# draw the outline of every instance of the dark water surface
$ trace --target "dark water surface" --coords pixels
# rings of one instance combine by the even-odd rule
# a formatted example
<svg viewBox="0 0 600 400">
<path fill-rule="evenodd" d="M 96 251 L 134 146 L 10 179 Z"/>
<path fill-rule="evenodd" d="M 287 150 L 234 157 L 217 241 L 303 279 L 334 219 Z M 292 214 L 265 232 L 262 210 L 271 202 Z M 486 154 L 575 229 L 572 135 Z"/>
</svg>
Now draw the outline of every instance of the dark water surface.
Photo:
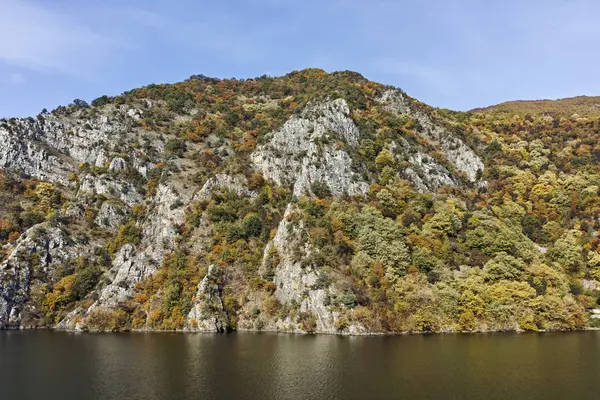
<svg viewBox="0 0 600 400">
<path fill-rule="evenodd" d="M 58 332 L 0 332 L 0 399 L 63 399 L 67 400 L 96 399 L 391 399 L 600 399 L 600 332 L 537 334 L 451 335 L 384 337 L 351 337 L 248 334 L 215 335 L 158 333 L 98 334 L 74 334 Z"/>
</svg>

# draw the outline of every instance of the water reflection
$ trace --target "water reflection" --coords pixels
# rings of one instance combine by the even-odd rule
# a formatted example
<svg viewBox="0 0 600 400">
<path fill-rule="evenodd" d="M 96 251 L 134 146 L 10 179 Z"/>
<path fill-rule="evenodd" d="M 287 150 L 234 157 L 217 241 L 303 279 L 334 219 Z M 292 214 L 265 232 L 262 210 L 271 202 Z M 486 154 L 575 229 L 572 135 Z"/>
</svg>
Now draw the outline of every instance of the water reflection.
<svg viewBox="0 0 600 400">
<path fill-rule="evenodd" d="M 204 335 L 200 334 L 72 334 L 53 332 L 0 332 L 0 399 L 262 399 L 432 399 L 531 399 L 598 398 L 600 373 L 600 332 L 552 334 L 494 335 L 453 335 L 362 338 L 354 337 L 308 336 L 265 334 Z"/>
</svg>

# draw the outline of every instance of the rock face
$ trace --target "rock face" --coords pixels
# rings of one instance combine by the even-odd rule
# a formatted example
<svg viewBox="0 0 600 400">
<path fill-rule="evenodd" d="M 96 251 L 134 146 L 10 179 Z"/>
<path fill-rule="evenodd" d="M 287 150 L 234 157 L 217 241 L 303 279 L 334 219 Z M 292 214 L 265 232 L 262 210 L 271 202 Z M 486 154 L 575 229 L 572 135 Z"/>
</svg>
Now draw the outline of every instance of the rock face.
<svg viewBox="0 0 600 400">
<path fill-rule="evenodd" d="M 21 171 L 25 174 L 36 177 L 43 180 L 56 181 L 66 183 L 67 174 L 71 169 L 69 164 L 62 156 L 58 156 L 48 151 L 43 145 L 32 142 L 25 141 L 16 137 L 13 133 L 0 128 L 0 140 L 3 144 L 0 154 L 0 165 L 2 168 L 13 169 Z"/>
<path fill-rule="evenodd" d="M 142 201 L 143 197 L 138 193 L 133 185 L 127 182 L 109 177 L 96 177 L 89 175 L 81 180 L 79 192 L 86 193 L 115 196 L 128 205 L 131 206 Z"/>
<path fill-rule="evenodd" d="M 121 171 L 126 169 L 127 165 L 126 166 L 126 162 L 123 158 L 117 157 L 116 156 L 111 162 L 109 166 L 109 171 Z"/>
<path fill-rule="evenodd" d="M 34 118 L 0 121 L 0 168 L 31 178 L 54 183 L 64 196 L 63 205 L 44 213 L 53 220 L 30 227 L 14 244 L 6 244 L 2 250 L 8 255 L 0 265 L 0 329 L 42 325 L 42 297 L 62 278 L 61 265 L 100 249 L 107 252 L 113 241 L 123 241 L 110 250 L 110 258 L 98 273 L 97 283 L 56 321 L 43 323 L 62 329 L 85 328 L 86 318 L 96 311 L 117 314 L 136 298 L 137 286 L 155 275 L 168 255 L 181 250 L 196 252 L 198 262 L 206 262 L 214 231 L 237 217 L 228 209 L 221 210 L 220 222 L 211 221 L 205 212 L 195 226 L 186 218 L 197 204 L 204 206 L 214 200 L 217 192 L 225 188 L 247 205 L 257 200 L 263 206 L 244 223 L 269 214 L 269 221 L 260 221 L 256 233 L 248 235 L 242 223 L 222 235 L 244 238 L 254 247 L 262 239 L 256 258 L 245 262 L 260 264 L 260 254 L 264 251 L 259 287 L 267 282 L 273 296 L 269 300 L 299 315 L 264 317 L 268 330 L 361 333 L 368 331 L 360 322 L 340 325 L 340 300 L 347 289 L 325 279 L 326 273 L 307 262 L 314 251 L 307 242 L 308 230 L 303 221 L 293 218 L 299 209 L 295 201 L 303 197 L 321 197 L 316 188 L 334 197 L 366 195 L 372 185 L 380 184 L 359 157 L 364 136 L 358 128 L 361 124 L 342 95 L 335 91 L 335 97 L 313 99 L 302 109 L 286 115 L 275 128 L 273 124 L 244 151 L 232 144 L 230 138 L 240 132 L 223 134 L 214 126 L 203 133 L 203 142 L 182 141 L 186 128 L 205 112 L 197 109 L 187 115 L 171 115 L 173 132 L 164 133 L 165 120 L 159 121 L 156 131 L 148 127 L 148 121 L 158 121 L 166 110 L 162 101 L 145 100 L 145 105 L 110 104 L 97 107 L 73 107 Z M 400 166 L 393 173 L 411 183 L 418 192 L 436 191 L 445 186 L 458 186 L 466 179 L 474 183 L 483 164 L 473 150 L 429 114 L 414 108 L 408 98 L 399 91 L 389 90 L 369 101 L 380 110 L 409 115 L 422 125 L 421 135 L 446 156 L 448 163 L 427 153 L 427 146 L 410 143 L 401 134 L 384 144 Z M 224 301 L 222 291 L 232 273 L 211 263 L 206 276 L 200 281 L 192 308 L 183 310 L 186 331 L 222 332 L 232 328 L 236 316 L 228 314 L 230 304 L 246 303 L 246 308 L 257 308 L 266 297 L 253 288 L 232 300 Z M 280 107 L 279 103 L 266 96 L 257 96 L 247 107 Z M 262 192 L 254 183 L 257 172 L 270 188 Z M 278 254 L 279 263 L 266 272 L 271 254 Z M 252 132 L 262 113 L 258 113 L 255 121 L 249 121 L 244 129 Z M 280 188 L 289 197 L 274 200 Z M 203 163 L 219 166 L 207 173 Z M 140 320 L 149 320 L 152 314 L 147 310 Z M 338 298 L 337 308 L 329 304 L 332 298 Z M 277 210 L 268 209 L 268 204 L 277 204 Z M 245 326 L 250 330 L 257 322 Z"/>
<path fill-rule="evenodd" d="M 35 119 L 22 119 L 0 124 L 0 168 L 67 186 L 72 186 L 71 175 L 80 175 L 73 203 L 65 214 L 73 218 L 84 218 L 83 210 L 90 207 L 90 199 L 101 197 L 109 199 L 102 202 L 94 219 L 97 226 L 114 231 L 129 219 L 131 206 L 144 203 L 144 198 L 134 184 L 118 175 L 127 172 L 130 167 L 144 178 L 160 158 L 152 162 L 138 148 L 129 152 L 126 158 L 119 156 L 132 143 L 136 146 L 139 135 L 138 128 L 141 111 L 128 106 L 108 106 L 103 109 L 82 109 L 68 115 L 44 114 Z M 111 307 L 131 297 L 135 284 L 156 271 L 162 261 L 166 249 L 173 247 L 176 234 L 175 226 L 183 222 L 185 195 L 177 194 L 169 185 L 159 185 L 153 200 L 148 206 L 151 211 L 146 219 L 138 222 L 143 235 L 139 246 L 127 244 L 121 248 L 112 261 L 112 266 L 106 273 L 107 285 L 99 290 L 99 297 L 88 311 L 101 307 Z M 85 242 L 65 253 L 60 250 L 66 243 L 57 242 L 58 233 L 54 231 L 40 236 L 48 238 L 45 245 L 38 239 L 34 241 L 24 234 L 10 256 L 0 267 L 2 276 L 0 308 L 0 327 L 17 326 L 25 320 L 22 312 L 32 289 L 32 272 L 40 269 L 25 257 L 47 247 L 42 260 L 52 260 L 40 270 L 47 274 L 66 258 L 74 258 L 88 251 L 90 246 Z M 146 138 L 155 138 L 152 144 L 160 151 L 164 144 L 161 139 L 145 132 Z M 69 326 L 78 313 L 65 317 L 58 326 Z M 45 229 L 41 226 L 30 229 L 33 235 Z M 82 165 L 88 165 L 98 170 L 90 174 Z M 63 232 L 65 239 L 73 236 Z"/>
<path fill-rule="evenodd" d="M 95 221 L 97 225 L 103 228 L 110 229 L 116 229 L 127 221 L 128 217 L 128 210 L 120 204 L 116 202 L 110 201 L 104 201 L 101 206 Z"/>
<path fill-rule="evenodd" d="M 407 114 L 415 117 L 422 127 L 420 134 L 427 140 L 438 146 L 443 153 L 450 162 L 455 165 L 458 170 L 464 173 L 471 182 L 475 182 L 477 178 L 477 171 L 483 171 L 484 165 L 480 158 L 460 139 L 454 135 L 425 112 L 413 109 L 410 104 L 407 98 L 401 91 L 391 89 L 384 92 L 377 100 L 389 111 L 401 114 Z"/>
<path fill-rule="evenodd" d="M 119 302 L 127 299 L 132 293 L 133 286 L 145 276 L 147 265 L 136 255 L 135 247 L 130 244 L 126 244 L 119 251 L 114 258 L 109 275 L 111 279 L 111 283 L 102 290 L 99 300 L 90 307 L 90 311 L 100 306 L 116 306 Z"/>
<path fill-rule="evenodd" d="M 275 270 L 273 282 L 277 288 L 275 295 L 283 305 L 293 303 L 300 305 L 300 312 L 312 315 L 316 320 L 316 332 L 336 333 L 335 323 L 336 315 L 331 312 L 326 304 L 331 294 L 331 289 L 328 284 L 321 284 L 320 279 L 321 272 L 311 266 L 305 266 L 293 256 L 296 249 L 304 253 L 304 259 L 310 255 L 311 250 L 301 239 L 304 228 L 302 221 L 295 223 L 290 220 L 295 211 L 294 205 L 288 205 L 284 216 L 278 227 L 277 232 L 273 240 L 266 248 L 265 255 L 269 254 L 273 249 L 278 253 L 280 261 Z"/>
<path fill-rule="evenodd" d="M 55 280 L 55 271 L 64 263 L 80 255 L 75 243 L 58 227 L 53 227 L 46 224 L 40 224 L 24 233 L 19 239 L 14 249 L 10 255 L 0 266 L 0 329 L 11 328 L 16 328 L 27 325 L 30 315 L 38 311 L 29 307 L 29 301 L 32 293 L 45 283 Z"/>
<path fill-rule="evenodd" d="M 193 307 L 187 317 L 186 326 L 188 330 L 200 332 L 216 332 L 221 333 L 228 330 L 228 317 L 225 311 L 221 296 L 221 289 L 223 273 L 219 268 L 214 265 L 210 265 L 206 275 L 199 284 Z"/>
<path fill-rule="evenodd" d="M 266 144 L 258 147 L 251 157 L 256 167 L 267 179 L 271 179 L 280 185 L 292 185 L 295 196 L 301 196 L 311 192 L 311 184 L 318 181 L 325 183 L 334 195 L 348 194 L 352 195 L 366 192 L 368 186 L 352 169 L 352 161 L 347 152 L 339 148 L 346 146 L 353 147 L 358 144 L 360 133 L 351 118 L 348 104 L 341 98 L 336 100 L 313 104 L 305 109 L 299 116 L 295 116 L 286 122 L 282 128 L 272 133 L 266 139 Z"/>
<path fill-rule="evenodd" d="M 208 200 L 214 192 L 220 189 L 227 189 L 232 191 L 241 197 L 248 197 L 252 198 L 257 196 L 256 192 L 249 190 L 247 186 L 247 180 L 244 175 L 236 175 L 218 174 L 208 180 L 199 191 L 194 196 L 193 200 L 200 200 L 198 201 Z"/>
<path fill-rule="evenodd" d="M 113 259 L 112 266 L 108 274 L 112 282 L 103 289 L 97 302 L 90 307 L 90 311 L 98 307 L 112 307 L 132 296 L 135 285 L 143 279 L 153 274 L 160 265 L 168 249 L 172 249 L 177 235 L 175 226 L 183 222 L 184 218 L 183 200 L 170 186 L 160 185 L 157 190 L 154 206 L 147 220 L 140 224 L 142 235 L 141 243 L 136 247 L 129 244 L 122 247 Z"/>
<path fill-rule="evenodd" d="M 37 118 L 14 120 L 13 124 L 0 125 L 0 138 L 2 142 L 0 149 L 0 168 L 17 170 L 36 178 L 56 182 L 67 183 L 68 173 L 76 170 L 79 163 L 88 163 L 99 167 L 103 165 L 111 151 L 120 151 L 109 144 L 117 138 L 126 135 L 139 119 L 139 111 L 123 106 L 115 110 L 113 118 L 104 113 L 83 116 L 81 111 L 69 117 L 63 117 L 52 114 L 41 115 Z"/>
<path fill-rule="evenodd" d="M 397 159 L 409 162 L 411 166 L 406 168 L 401 172 L 403 176 L 407 178 L 416 189 L 421 192 L 434 192 L 445 186 L 454 186 L 458 185 L 457 181 L 446 167 L 439 164 L 436 160 L 409 144 L 407 140 L 403 138 L 399 138 L 397 142 L 392 143 L 392 151 Z"/>
</svg>

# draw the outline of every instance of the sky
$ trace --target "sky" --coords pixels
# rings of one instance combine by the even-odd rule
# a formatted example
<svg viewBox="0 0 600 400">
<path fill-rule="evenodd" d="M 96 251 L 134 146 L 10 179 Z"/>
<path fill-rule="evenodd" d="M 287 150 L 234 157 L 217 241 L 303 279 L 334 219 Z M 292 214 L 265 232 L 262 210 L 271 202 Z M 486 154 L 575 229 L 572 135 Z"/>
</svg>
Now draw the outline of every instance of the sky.
<svg viewBox="0 0 600 400">
<path fill-rule="evenodd" d="M 44 107 L 50 110 L 78 98 L 89 101 L 102 95 L 117 95 L 127 90 L 153 83 L 178 82 L 194 74 L 226 78 L 250 78 L 265 74 L 277 76 L 308 67 L 322 68 L 327 71 L 353 70 L 372 80 L 402 88 L 410 95 L 433 106 L 461 110 L 496 104 L 507 100 L 558 98 L 580 95 L 600 95 L 600 2 L 593 0 L 216 0 L 0 0 L 0 117 L 37 115 Z"/>
</svg>

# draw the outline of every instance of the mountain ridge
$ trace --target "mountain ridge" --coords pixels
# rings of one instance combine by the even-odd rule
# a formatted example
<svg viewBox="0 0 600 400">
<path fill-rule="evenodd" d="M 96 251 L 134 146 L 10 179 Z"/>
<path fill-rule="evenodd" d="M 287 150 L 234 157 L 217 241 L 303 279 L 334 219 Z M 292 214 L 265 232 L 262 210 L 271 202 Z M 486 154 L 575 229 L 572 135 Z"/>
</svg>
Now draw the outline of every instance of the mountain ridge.
<svg viewBox="0 0 600 400">
<path fill-rule="evenodd" d="M 600 110 L 600 96 L 593 96 L 583 95 L 579 96 L 554 99 L 524 100 L 516 100 L 508 101 L 486 107 L 472 109 L 468 111 L 472 113 L 483 112 L 513 112 L 523 114 L 534 114 L 545 113 L 549 114 L 556 113 L 562 116 L 571 116 L 565 114 L 580 114 L 583 116 L 597 115 Z"/>
<path fill-rule="evenodd" d="M 0 226 L 3 253 L 0 266 L 0 328 L 50 327 L 73 330 L 170 330 L 203 331 L 256 330 L 350 334 L 418 332 L 582 329 L 596 324 L 589 311 L 600 297 L 600 258 L 597 234 L 600 177 L 594 138 L 599 124 L 584 117 L 549 117 L 544 112 L 517 118 L 494 110 L 466 113 L 431 108 L 398 89 L 366 80 L 359 73 L 308 69 L 283 76 L 225 80 L 196 76 L 175 84 L 149 85 L 114 97 L 102 96 L 88 104 L 80 100 L 33 118 L 0 120 L 0 166 L 2 173 L 0 195 L 8 199 Z"/>
</svg>

